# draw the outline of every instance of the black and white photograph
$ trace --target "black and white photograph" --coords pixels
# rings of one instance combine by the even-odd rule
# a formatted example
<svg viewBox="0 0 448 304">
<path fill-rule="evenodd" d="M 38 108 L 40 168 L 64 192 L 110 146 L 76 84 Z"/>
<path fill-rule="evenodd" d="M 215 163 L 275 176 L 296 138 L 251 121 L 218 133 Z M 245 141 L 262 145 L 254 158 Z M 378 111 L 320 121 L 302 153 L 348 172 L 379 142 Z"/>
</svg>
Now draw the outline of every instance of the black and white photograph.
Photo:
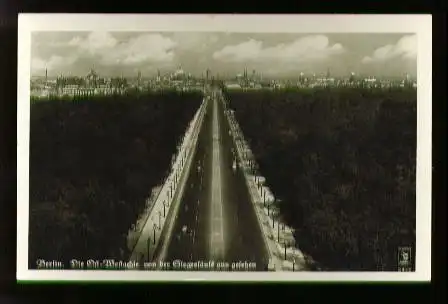
<svg viewBox="0 0 448 304">
<path fill-rule="evenodd" d="M 288 15 L 136 15 L 20 14 L 19 19 L 18 120 L 18 217 L 17 280 L 42 280 L 176 281 L 181 280 L 259 281 L 430 281 L 431 277 L 431 16 L 420 15 Z"/>
</svg>

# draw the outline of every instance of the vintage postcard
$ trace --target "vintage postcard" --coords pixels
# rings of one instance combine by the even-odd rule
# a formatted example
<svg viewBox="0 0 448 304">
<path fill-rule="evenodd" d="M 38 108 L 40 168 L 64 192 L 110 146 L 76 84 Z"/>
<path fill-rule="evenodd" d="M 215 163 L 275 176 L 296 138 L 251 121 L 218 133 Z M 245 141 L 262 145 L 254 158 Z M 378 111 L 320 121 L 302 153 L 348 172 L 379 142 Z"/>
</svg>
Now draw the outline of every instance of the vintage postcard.
<svg viewBox="0 0 448 304">
<path fill-rule="evenodd" d="M 431 281 L 431 46 L 432 24 L 430 15 L 127 15 L 21 14 L 19 18 L 18 73 L 18 219 L 17 280 L 22 281 L 75 281 L 79 280 L 132 281 L 169 281 L 196 280 L 229 281 Z"/>
</svg>

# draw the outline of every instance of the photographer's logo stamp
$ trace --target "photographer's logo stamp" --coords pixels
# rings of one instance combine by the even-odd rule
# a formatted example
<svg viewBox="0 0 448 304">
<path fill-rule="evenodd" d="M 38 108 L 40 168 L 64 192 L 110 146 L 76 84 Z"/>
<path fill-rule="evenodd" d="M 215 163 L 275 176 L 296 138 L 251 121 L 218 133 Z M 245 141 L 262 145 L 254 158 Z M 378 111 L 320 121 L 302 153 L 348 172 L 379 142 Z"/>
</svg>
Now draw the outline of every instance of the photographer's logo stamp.
<svg viewBox="0 0 448 304">
<path fill-rule="evenodd" d="M 399 247 L 398 250 L 398 271 L 403 272 L 407 272 L 412 271 L 412 251 L 411 247 Z"/>
</svg>

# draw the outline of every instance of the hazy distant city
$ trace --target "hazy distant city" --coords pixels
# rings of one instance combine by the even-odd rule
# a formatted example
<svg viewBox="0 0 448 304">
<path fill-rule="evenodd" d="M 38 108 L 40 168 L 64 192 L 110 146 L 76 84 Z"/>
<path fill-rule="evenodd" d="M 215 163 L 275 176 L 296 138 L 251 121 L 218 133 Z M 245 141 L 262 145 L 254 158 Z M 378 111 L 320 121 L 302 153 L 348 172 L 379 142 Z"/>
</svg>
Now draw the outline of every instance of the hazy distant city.
<svg viewBox="0 0 448 304">
<path fill-rule="evenodd" d="M 132 90 L 144 91 L 151 90 L 161 90 L 165 88 L 170 88 L 182 91 L 200 90 L 207 79 L 212 80 L 223 81 L 227 89 L 242 90 L 297 88 L 330 87 L 360 87 L 383 88 L 411 86 L 416 87 L 416 81 L 407 74 L 401 79 L 396 77 L 392 78 L 371 76 L 366 77 L 358 76 L 354 71 L 346 77 L 332 77 L 330 69 L 326 74 L 315 74 L 307 75 L 300 73 L 296 79 L 281 79 L 264 78 L 262 73 L 258 73 L 254 70 L 250 71 L 246 69 L 241 73 L 237 73 L 234 77 L 220 78 L 219 74 L 212 75 L 210 69 L 200 77 L 195 77 L 180 67 L 171 73 L 167 74 L 158 73 L 156 77 L 146 77 L 139 72 L 135 77 L 102 77 L 93 67 L 85 77 L 61 75 L 57 77 L 39 76 L 31 78 L 31 95 L 35 97 L 62 96 L 71 96 L 89 94 L 111 94 L 122 93 Z"/>
<path fill-rule="evenodd" d="M 202 88 L 206 80 L 221 80 L 228 89 L 243 90 L 326 87 L 365 87 L 382 88 L 411 86 L 416 87 L 415 59 L 416 54 L 415 35 L 391 34 L 331 34 L 327 35 L 281 34 L 275 36 L 266 34 L 182 33 L 94 33 L 36 33 L 34 37 L 38 42 L 33 44 L 32 61 L 31 95 L 35 97 L 93 94 L 119 94 L 132 90 L 160 90 L 166 88 L 174 88 L 185 91 Z"/>
</svg>

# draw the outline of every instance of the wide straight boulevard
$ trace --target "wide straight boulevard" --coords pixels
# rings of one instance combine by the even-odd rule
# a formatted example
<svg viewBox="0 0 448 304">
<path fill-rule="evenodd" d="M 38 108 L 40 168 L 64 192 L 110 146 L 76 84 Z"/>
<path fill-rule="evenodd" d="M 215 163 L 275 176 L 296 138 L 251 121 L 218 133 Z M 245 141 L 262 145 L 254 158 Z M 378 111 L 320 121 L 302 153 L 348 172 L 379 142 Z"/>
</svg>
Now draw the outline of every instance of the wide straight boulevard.
<svg viewBox="0 0 448 304">
<path fill-rule="evenodd" d="M 168 262 L 180 260 L 185 262 L 208 261 L 212 260 L 216 263 L 220 261 L 226 262 L 230 265 L 241 265 L 245 262 L 251 264 L 248 270 L 253 270 L 265 271 L 268 263 L 267 253 L 265 248 L 263 239 L 249 195 L 243 174 L 235 161 L 236 157 L 235 149 L 228 122 L 225 116 L 222 102 L 218 94 L 213 93 L 207 107 L 202 127 L 199 135 L 197 149 L 175 220 L 173 231 L 165 242 L 166 249 L 162 260 Z"/>
</svg>

